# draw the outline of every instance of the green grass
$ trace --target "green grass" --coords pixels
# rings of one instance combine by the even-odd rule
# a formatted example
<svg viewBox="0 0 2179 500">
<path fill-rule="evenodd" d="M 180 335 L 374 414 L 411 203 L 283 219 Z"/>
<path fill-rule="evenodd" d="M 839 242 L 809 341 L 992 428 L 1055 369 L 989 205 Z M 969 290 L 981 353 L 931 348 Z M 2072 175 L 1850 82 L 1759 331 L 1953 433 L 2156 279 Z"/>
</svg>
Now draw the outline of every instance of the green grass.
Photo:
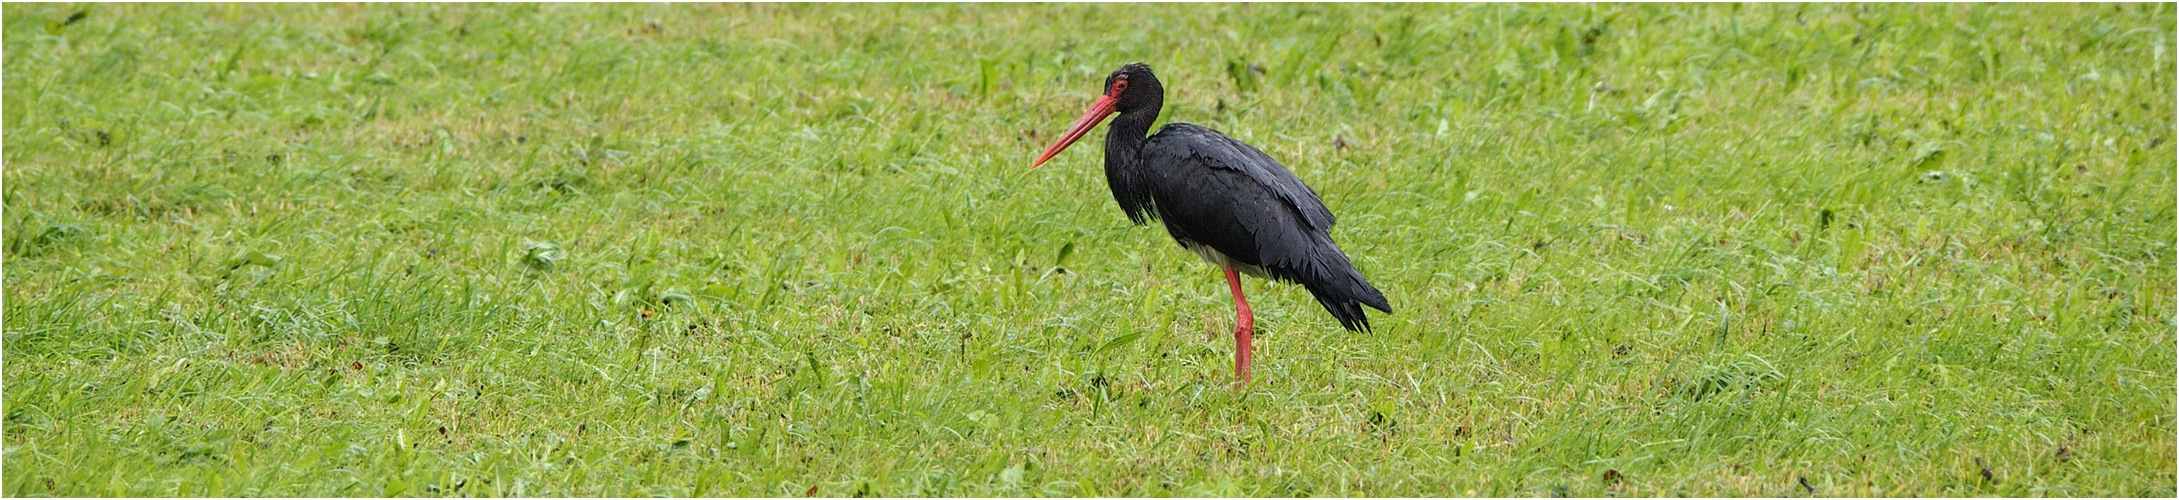
<svg viewBox="0 0 2179 500">
<path fill-rule="evenodd" d="M 2175 9 L 2172 5 L 1562 5 L 90 6 L 5 5 L 5 494 L 14 495 L 2174 495 Z M 1026 165 L 1086 105 L 1107 72 L 1132 60 L 1154 64 L 1170 91 L 1165 119 L 1207 124 L 1264 149 L 1316 188 L 1341 221 L 1333 235 L 1396 306 L 1371 335 L 1346 333 L 1299 287 L 1248 281 L 1259 316 L 1257 384 L 1231 392 L 1231 307 L 1218 274 L 1154 229 L 1129 226 L 1104 187 L 1099 148 L 1077 148 L 1034 171 Z"/>
</svg>

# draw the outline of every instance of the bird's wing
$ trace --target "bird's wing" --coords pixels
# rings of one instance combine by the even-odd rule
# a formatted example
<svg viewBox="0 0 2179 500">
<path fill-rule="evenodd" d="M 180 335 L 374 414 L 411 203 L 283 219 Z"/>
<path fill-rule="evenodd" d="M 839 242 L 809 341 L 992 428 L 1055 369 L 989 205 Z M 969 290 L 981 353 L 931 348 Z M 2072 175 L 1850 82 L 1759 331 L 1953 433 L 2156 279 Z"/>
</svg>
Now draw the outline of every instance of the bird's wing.
<svg viewBox="0 0 2179 500">
<path fill-rule="evenodd" d="M 1369 326 L 1363 305 L 1390 312 L 1389 301 L 1360 274 L 1327 234 L 1333 218 L 1314 193 L 1285 169 L 1255 149 L 1216 132 L 1184 125 L 1170 125 L 1152 137 L 1141 153 L 1146 188 L 1155 199 L 1153 206 L 1169 232 L 1185 245 L 1206 245 L 1238 263 L 1256 266 L 1268 277 L 1304 285 L 1347 329 L 1367 330 Z"/>
<path fill-rule="evenodd" d="M 1337 221 L 1311 188 L 1303 183 L 1278 162 L 1254 147 L 1211 129 L 1187 123 L 1174 123 L 1167 125 L 1149 138 L 1142 154 L 1143 158 L 1166 157 L 1181 160 L 1193 159 L 1208 167 L 1239 172 L 1263 188 L 1275 194 L 1298 214 L 1313 229 L 1326 232 Z"/>
</svg>

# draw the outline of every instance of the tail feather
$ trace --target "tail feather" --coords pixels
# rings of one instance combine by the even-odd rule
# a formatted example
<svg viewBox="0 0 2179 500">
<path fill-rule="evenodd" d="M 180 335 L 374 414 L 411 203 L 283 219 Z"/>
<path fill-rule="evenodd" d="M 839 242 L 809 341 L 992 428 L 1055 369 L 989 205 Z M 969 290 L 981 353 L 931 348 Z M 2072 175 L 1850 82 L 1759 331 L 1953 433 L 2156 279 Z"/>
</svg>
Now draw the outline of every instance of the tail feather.
<svg viewBox="0 0 2179 500">
<path fill-rule="evenodd" d="M 1351 331 L 1366 332 L 1371 330 L 1363 305 L 1391 314 L 1392 308 L 1383 293 L 1370 284 L 1339 249 L 1324 237 L 1318 243 L 1310 259 L 1286 270 L 1288 276 L 1281 276 L 1304 286 L 1343 327 Z"/>
</svg>

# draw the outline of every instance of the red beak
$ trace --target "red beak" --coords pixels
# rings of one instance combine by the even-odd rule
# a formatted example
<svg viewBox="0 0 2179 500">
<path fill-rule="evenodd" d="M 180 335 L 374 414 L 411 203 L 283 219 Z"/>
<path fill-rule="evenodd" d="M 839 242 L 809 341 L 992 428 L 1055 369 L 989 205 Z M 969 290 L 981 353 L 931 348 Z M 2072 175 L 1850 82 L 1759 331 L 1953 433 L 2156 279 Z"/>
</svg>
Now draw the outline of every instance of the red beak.
<svg viewBox="0 0 2179 500">
<path fill-rule="evenodd" d="M 1032 164 L 1032 168 L 1039 166 L 1077 141 L 1105 119 L 1115 112 L 1117 99 L 1109 95 L 1103 95 L 1098 97 L 1088 110 L 1076 120 L 1056 142 L 1051 146 Z"/>
</svg>

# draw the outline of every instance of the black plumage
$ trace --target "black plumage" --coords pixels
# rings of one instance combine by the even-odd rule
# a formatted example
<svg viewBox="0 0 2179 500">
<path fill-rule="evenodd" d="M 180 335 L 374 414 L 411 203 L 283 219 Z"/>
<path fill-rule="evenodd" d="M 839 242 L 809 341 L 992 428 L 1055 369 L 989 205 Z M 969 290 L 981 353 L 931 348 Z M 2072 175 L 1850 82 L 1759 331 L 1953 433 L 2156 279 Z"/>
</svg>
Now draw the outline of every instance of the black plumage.
<svg viewBox="0 0 2179 500">
<path fill-rule="evenodd" d="M 1163 88 L 1148 66 L 1138 63 L 1121 67 L 1106 79 L 1107 114 L 1116 113 L 1106 137 L 1105 172 L 1116 201 L 1133 223 L 1145 224 L 1154 217 L 1183 246 L 1215 263 L 1247 273 L 1302 285 L 1347 329 L 1366 332 L 1370 327 L 1362 305 L 1391 313 L 1388 300 L 1360 274 L 1327 234 L 1336 221 L 1314 191 L 1274 159 L 1255 148 L 1209 128 L 1176 122 L 1146 136 L 1162 109 Z M 1046 159 L 1087 130 L 1073 130 L 1045 155 Z M 1096 125 L 1088 113 L 1075 125 L 1079 129 Z M 1091 115 L 1103 110 L 1094 105 Z"/>
<path fill-rule="evenodd" d="M 1370 327 L 1361 304 L 1390 313 L 1388 300 L 1359 273 L 1327 234 L 1336 220 L 1313 191 L 1275 161 L 1254 148 L 1208 128 L 1182 123 L 1169 124 L 1142 142 L 1140 160 L 1131 166 L 1115 166 L 1108 155 L 1107 168 L 1141 168 L 1146 186 L 1137 189 L 1150 193 L 1152 212 L 1177 242 L 1215 264 L 1230 265 L 1248 274 L 1301 284 L 1348 330 L 1365 331 Z M 1111 134 L 1120 134 L 1117 120 Z"/>
</svg>

